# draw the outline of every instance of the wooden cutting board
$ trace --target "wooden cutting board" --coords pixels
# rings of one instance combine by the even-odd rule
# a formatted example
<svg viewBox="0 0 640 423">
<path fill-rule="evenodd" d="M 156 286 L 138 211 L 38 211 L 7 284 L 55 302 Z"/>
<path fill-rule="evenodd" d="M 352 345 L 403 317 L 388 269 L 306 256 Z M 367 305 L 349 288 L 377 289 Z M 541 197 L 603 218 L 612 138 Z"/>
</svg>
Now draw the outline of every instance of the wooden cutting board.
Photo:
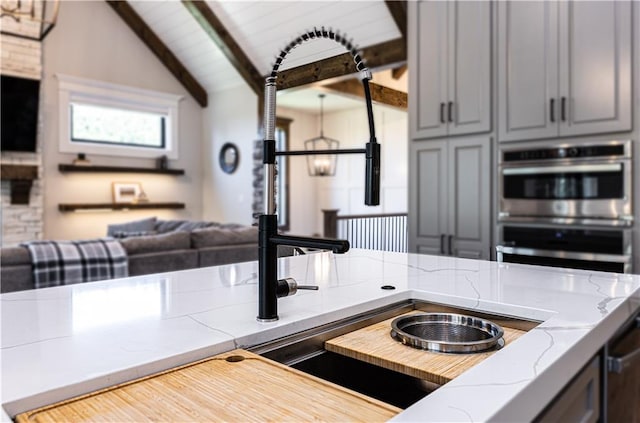
<svg viewBox="0 0 640 423">
<path fill-rule="evenodd" d="M 213 421 L 257 422 L 270 421 L 386 421 L 401 411 L 400 409 L 243 350 L 236 350 L 164 372 L 18 415 L 16 419 L 17 423 L 34 422 L 88 422 Z"/>
<path fill-rule="evenodd" d="M 391 325 L 395 317 L 324 342 L 326 350 L 366 362 L 441 385 L 445 384 L 468 369 L 495 353 L 495 351 L 467 354 L 438 353 L 414 348 L 395 341 L 390 335 Z M 503 326 L 505 345 L 506 346 L 527 332 L 521 330 L 509 328 Z M 416 310 L 407 314 L 421 313 Z"/>
</svg>

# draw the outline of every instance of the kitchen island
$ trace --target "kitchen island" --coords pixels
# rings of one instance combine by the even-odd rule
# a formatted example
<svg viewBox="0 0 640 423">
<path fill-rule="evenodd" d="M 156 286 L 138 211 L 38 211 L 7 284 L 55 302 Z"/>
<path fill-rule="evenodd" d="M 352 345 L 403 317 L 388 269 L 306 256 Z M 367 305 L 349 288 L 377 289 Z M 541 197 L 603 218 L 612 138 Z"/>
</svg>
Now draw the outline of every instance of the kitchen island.
<svg viewBox="0 0 640 423">
<path fill-rule="evenodd" d="M 1 319 L 1 399 L 5 419 L 35 408 L 239 348 L 246 348 L 405 300 L 412 299 L 540 322 L 535 328 L 394 417 L 393 421 L 532 421 L 602 347 L 617 329 L 640 308 L 640 276 L 540 267 L 433 256 L 372 251 L 354 249 L 343 255 L 320 253 L 279 259 L 279 277 L 293 277 L 302 285 L 319 285 L 319 291 L 305 291 L 278 301 L 280 320 L 274 323 L 257 323 L 257 262 L 246 263 L 21 292 L 0 295 Z M 383 291 L 382 285 L 392 285 L 396 289 Z"/>
</svg>

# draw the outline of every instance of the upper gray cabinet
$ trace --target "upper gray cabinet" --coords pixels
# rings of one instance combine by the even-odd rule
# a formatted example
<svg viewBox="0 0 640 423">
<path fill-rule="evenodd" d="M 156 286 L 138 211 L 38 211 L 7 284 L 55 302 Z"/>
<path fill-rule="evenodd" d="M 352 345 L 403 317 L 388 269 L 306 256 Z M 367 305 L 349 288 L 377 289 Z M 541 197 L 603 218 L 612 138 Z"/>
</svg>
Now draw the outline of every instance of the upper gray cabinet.
<svg viewBox="0 0 640 423">
<path fill-rule="evenodd" d="M 453 2 L 431 1 L 409 2 L 409 41 L 410 83 L 412 94 L 409 99 L 411 139 L 418 139 L 486 132 L 491 129 L 491 3 L 484 1 L 459 1 Z"/>
<path fill-rule="evenodd" d="M 499 141 L 505 141 L 605 133 L 631 130 L 631 4 L 626 1 L 599 1 L 595 2 L 569 1 L 551 2 L 516 1 L 498 3 L 498 77 Z"/>
</svg>

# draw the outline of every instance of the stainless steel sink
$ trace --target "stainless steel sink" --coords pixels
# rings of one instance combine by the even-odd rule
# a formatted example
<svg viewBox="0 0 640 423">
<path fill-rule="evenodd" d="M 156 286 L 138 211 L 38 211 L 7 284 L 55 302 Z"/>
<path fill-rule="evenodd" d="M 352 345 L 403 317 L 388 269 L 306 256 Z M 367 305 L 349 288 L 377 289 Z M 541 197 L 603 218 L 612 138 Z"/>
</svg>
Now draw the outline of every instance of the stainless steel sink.
<svg viewBox="0 0 640 423">
<path fill-rule="evenodd" d="M 397 341 L 414 348 L 447 353 L 472 353 L 486 351 L 504 346 L 503 336 L 504 332 L 501 326 L 482 318 L 455 313 L 421 313 L 396 318 L 391 324 L 390 336 Z"/>
<path fill-rule="evenodd" d="M 332 339 L 344 334 L 417 310 L 430 313 L 458 313 L 480 319 L 489 319 L 497 325 L 528 331 L 540 323 L 501 316 L 492 315 L 416 300 L 410 300 L 384 307 L 365 313 L 262 344 L 246 348 L 265 357 L 401 408 L 406 408 L 439 387 L 439 385 L 358 360 L 330 352 L 325 349 L 325 341 Z"/>
</svg>

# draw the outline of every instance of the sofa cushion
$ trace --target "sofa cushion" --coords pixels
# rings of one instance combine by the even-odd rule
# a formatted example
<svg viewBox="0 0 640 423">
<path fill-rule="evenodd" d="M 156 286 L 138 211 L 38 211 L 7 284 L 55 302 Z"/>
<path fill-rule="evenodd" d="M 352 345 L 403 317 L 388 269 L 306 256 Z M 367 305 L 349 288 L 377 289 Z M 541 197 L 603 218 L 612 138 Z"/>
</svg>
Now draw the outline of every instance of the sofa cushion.
<svg viewBox="0 0 640 423">
<path fill-rule="evenodd" d="M 26 248 L 22 247 L 6 247 L 1 249 L 0 260 L 2 266 L 13 265 L 26 264 L 31 265 L 31 257 L 29 252 Z"/>
<path fill-rule="evenodd" d="M 189 232 L 196 229 L 216 226 L 219 224 L 212 222 L 199 221 L 179 220 L 158 220 L 155 224 L 154 230 L 160 233 L 165 233 L 175 231 L 185 231 Z"/>
<path fill-rule="evenodd" d="M 157 218 L 155 217 L 138 220 L 124 223 L 108 225 L 107 230 L 107 236 L 114 236 L 115 233 L 141 232 L 154 231 Z"/>
<path fill-rule="evenodd" d="M 198 251 L 190 249 L 178 249 L 174 251 L 165 251 L 157 253 L 136 254 L 129 258 L 129 272 L 130 276 L 135 276 L 167 272 L 190 269 L 198 267 Z"/>
<path fill-rule="evenodd" d="M 258 260 L 258 254 L 259 250 L 257 245 L 238 244 L 238 245 L 213 246 L 204 248 L 200 248 L 197 250 L 199 259 L 198 263 L 200 267 L 205 267 L 252 261 Z"/>
<path fill-rule="evenodd" d="M 191 244 L 193 248 L 201 248 L 224 245 L 233 245 L 251 243 L 258 245 L 258 228 L 254 227 L 235 225 L 235 229 L 218 227 L 208 228 L 195 230 L 191 232 Z"/>
<path fill-rule="evenodd" d="M 189 232 L 169 232 L 171 233 L 163 234 L 128 238 L 120 240 L 121 243 L 129 255 L 165 251 L 185 249 L 189 249 L 191 244 Z"/>
</svg>

